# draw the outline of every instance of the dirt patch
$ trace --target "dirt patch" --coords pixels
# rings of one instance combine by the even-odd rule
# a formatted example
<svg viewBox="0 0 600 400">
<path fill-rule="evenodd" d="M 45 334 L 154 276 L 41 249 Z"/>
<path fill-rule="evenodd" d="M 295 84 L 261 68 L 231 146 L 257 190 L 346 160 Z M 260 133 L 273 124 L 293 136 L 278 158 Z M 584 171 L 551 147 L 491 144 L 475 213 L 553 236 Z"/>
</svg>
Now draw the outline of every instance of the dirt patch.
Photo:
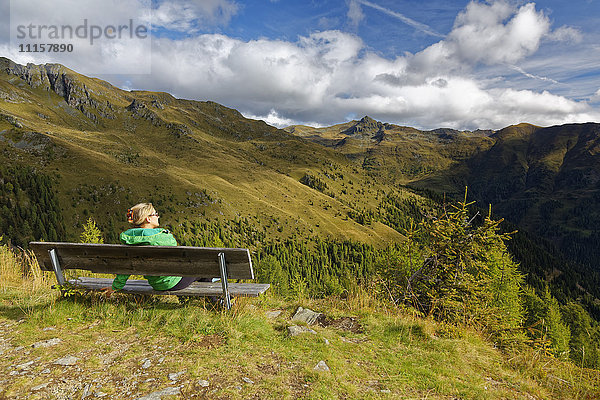
<svg viewBox="0 0 600 400">
<path fill-rule="evenodd" d="M 212 349 L 220 346 L 224 344 L 224 338 L 217 334 L 212 334 L 210 335 L 205 335 L 200 339 L 195 339 L 189 343 L 184 346 L 187 348 L 192 347 L 197 348 L 201 348 Z"/>
<path fill-rule="evenodd" d="M 218 347 L 222 345 L 224 341 L 223 337 L 219 335 L 215 334 L 211 334 L 213 335 L 207 335 L 203 337 L 200 341 L 196 343 L 196 345 L 205 348 L 210 349 Z"/>
<path fill-rule="evenodd" d="M 292 375 L 288 381 L 288 386 L 294 399 L 305 398 L 310 393 L 311 389 L 311 381 L 305 376 L 299 373 L 295 373 L 297 374 Z"/>
<path fill-rule="evenodd" d="M 359 322 L 357 317 L 342 317 L 337 319 L 333 319 L 326 316 L 319 317 L 318 324 L 322 327 L 329 328 L 333 328 L 354 333 L 364 333 L 364 329 Z"/>
</svg>

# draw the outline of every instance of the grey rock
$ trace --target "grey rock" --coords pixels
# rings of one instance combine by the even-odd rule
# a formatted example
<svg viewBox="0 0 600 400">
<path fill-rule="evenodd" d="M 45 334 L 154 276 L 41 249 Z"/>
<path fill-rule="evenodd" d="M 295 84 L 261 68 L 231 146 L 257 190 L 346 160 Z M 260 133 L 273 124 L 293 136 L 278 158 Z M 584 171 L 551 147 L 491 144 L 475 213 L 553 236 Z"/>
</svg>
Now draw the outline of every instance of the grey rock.
<svg viewBox="0 0 600 400">
<path fill-rule="evenodd" d="M 46 382 L 38 385 L 31 388 L 31 391 L 37 391 L 42 389 L 46 387 L 50 384 L 50 382 Z"/>
<path fill-rule="evenodd" d="M 54 331 L 57 329 L 54 327 L 47 327 L 42 330 L 44 331 Z"/>
<path fill-rule="evenodd" d="M 152 364 L 150 360 L 149 359 L 145 359 L 144 361 L 143 359 L 143 362 L 141 366 L 141 368 L 146 369 L 150 368 L 150 367 Z"/>
<path fill-rule="evenodd" d="M 253 382 L 250 378 L 246 377 L 242 377 L 242 380 L 246 383 L 250 384 L 254 384 L 254 380 Z"/>
<path fill-rule="evenodd" d="M 185 374 L 186 371 L 180 371 L 182 372 L 174 373 L 170 373 L 169 372 L 168 377 L 171 381 L 175 381 L 178 380 L 181 375 Z"/>
<path fill-rule="evenodd" d="M 163 396 L 176 395 L 180 394 L 180 388 L 178 387 L 170 387 L 160 391 L 154 392 L 148 395 L 141 397 L 140 397 L 135 400 L 161 400 Z"/>
<path fill-rule="evenodd" d="M 330 371 L 330 370 L 328 366 L 325 362 L 325 361 L 322 360 L 317 363 L 317 364 L 313 369 L 317 371 L 325 371 L 323 372 Z"/>
<path fill-rule="evenodd" d="M 34 361 L 31 361 L 15 366 L 16 369 L 24 370 L 29 369 L 30 366 L 34 364 Z"/>
<path fill-rule="evenodd" d="M 86 384 L 83 391 L 81 398 L 82 400 L 90 396 L 91 395 L 90 390 L 91 386 L 90 384 Z"/>
<path fill-rule="evenodd" d="M 209 381 L 205 380 L 198 380 L 198 385 L 202 387 L 208 387 L 210 385 Z"/>
<path fill-rule="evenodd" d="M 387 389 L 383 389 L 379 391 L 382 393 L 391 393 L 391 390 Z"/>
<path fill-rule="evenodd" d="M 33 344 L 32 345 L 33 348 L 45 348 L 53 346 L 59 344 L 62 340 L 59 338 L 54 338 L 46 340 L 37 342 Z"/>
<path fill-rule="evenodd" d="M 9 375 L 10 376 L 18 375 L 19 373 L 20 372 L 14 370 L 10 372 Z"/>
<path fill-rule="evenodd" d="M 317 332 L 307 327 L 302 326 L 292 325 L 292 326 L 287 327 L 289 336 L 290 336 L 294 337 L 302 334 L 307 333 L 317 334 Z"/>
<path fill-rule="evenodd" d="M 41 374 L 48 374 L 52 371 L 51 370 L 47 368 L 43 370 L 42 369 Z"/>
<path fill-rule="evenodd" d="M 108 395 L 109 394 L 99 391 L 98 391 L 93 394 L 97 397 L 104 397 Z"/>
<path fill-rule="evenodd" d="M 77 357 L 71 356 L 66 356 L 64 357 L 59 359 L 53 362 L 53 364 L 65 366 L 69 366 L 74 365 L 77 363 L 78 359 Z"/>
<path fill-rule="evenodd" d="M 314 325 L 323 314 L 321 313 L 317 313 L 309 309 L 304 309 L 306 308 L 299 307 L 296 312 L 292 318 L 292 321 L 297 322 L 304 322 L 309 325 Z"/>
<path fill-rule="evenodd" d="M 284 311 L 280 310 L 276 310 L 272 311 L 269 311 L 265 313 L 266 317 L 269 319 L 275 319 L 279 317 L 282 313 Z"/>
</svg>

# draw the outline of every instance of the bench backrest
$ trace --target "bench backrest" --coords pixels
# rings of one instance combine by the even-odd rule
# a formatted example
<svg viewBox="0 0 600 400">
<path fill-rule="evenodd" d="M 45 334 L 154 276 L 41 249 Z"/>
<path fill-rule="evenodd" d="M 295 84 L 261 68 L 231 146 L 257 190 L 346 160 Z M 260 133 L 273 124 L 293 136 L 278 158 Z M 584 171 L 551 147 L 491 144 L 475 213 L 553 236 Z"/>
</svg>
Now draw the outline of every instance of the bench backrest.
<svg viewBox="0 0 600 400">
<path fill-rule="evenodd" d="M 55 249 L 62 269 L 78 269 L 87 270 L 98 273 L 165 276 L 192 276 L 208 278 L 220 276 L 218 253 L 224 253 L 227 266 L 227 275 L 229 279 L 254 279 L 254 275 L 249 250 L 233 248 L 212 248 L 177 246 L 134 246 L 110 244 L 90 244 L 55 242 L 31 242 L 30 246 L 37 258 L 42 270 L 54 271 L 48 250 Z"/>
</svg>

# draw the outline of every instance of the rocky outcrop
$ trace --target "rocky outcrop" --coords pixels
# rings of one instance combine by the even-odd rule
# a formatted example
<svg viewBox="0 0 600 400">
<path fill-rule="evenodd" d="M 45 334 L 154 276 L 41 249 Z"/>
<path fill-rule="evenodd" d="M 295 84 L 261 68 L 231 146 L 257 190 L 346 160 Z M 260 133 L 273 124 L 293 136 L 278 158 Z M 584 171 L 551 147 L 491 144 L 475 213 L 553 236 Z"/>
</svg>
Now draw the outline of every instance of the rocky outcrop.
<svg viewBox="0 0 600 400">
<path fill-rule="evenodd" d="M 312 325 L 318 322 L 320 318 L 324 317 L 324 314 L 316 312 L 306 308 L 299 307 L 296 312 L 292 318 L 292 322 L 302 322 L 308 325 Z"/>
<path fill-rule="evenodd" d="M 6 58 L 0 58 L 0 68 L 7 74 L 17 76 L 24 80 L 27 84 L 33 88 L 42 88 L 55 93 L 63 98 L 67 104 L 83 113 L 88 118 L 98 124 L 98 117 L 96 113 L 105 118 L 114 119 L 114 108 L 110 102 L 99 102 L 91 93 L 87 86 L 78 78 L 78 74 L 59 64 L 45 64 L 37 65 L 30 63 L 26 65 L 20 65 Z"/>
<path fill-rule="evenodd" d="M 359 122 L 347 129 L 340 133 L 346 135 L 356 137 L 367 138 L 371 140 L 374 140 L 379 143 L 386 138 L 385 130 L 393 127 L 389 124 L 385 124 L 381 122 L 375 120 L 365 115 Z"/>
</svg>

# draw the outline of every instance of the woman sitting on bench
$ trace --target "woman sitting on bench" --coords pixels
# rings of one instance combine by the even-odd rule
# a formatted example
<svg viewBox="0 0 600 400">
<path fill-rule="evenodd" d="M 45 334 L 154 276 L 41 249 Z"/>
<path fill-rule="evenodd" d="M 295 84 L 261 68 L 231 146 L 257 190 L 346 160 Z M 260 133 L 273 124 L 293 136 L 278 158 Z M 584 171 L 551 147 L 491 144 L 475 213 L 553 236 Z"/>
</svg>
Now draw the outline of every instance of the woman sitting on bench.
<svg viewBox="0 0 600 400">
<path fill-rule="evenodd" d="M 159 215 L 151 203 L 140 203 L 129 209 L 127 214 L 128 222 L 134 225 L 134 227 L 125 231 L 120 234 L 120 240 L 122 244 L 133 245 L 172 246 L 177 246 L 177 242 L 173 235 L 166 229 L 159 228 Z M 185 289 L 195 281 L 211 282 L 211 279 L 206 278 L 167 276 L 143 276 L 154 289 L 158 291 L 174 291 Z M 117 274 L 111 286 L 103 289 L 108 296 L 114 291 L 122 290 L 130 275 L 121 275 Z"/>
</svg>

